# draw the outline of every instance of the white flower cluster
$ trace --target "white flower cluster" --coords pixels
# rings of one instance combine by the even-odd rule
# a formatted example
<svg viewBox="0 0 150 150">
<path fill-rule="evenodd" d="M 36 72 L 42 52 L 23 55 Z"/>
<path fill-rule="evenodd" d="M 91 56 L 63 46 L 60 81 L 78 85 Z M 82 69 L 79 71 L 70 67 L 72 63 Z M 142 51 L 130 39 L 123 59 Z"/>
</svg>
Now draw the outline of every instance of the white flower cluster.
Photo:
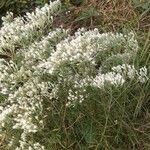
<svg viewBox="0 0 150 150">
<path fill-rule="evenodd" d="M 138 49 L 138 45 L 136 40 L 134 39 L 134 35 L 133 33 L 129 33 L 129 38 L 128 35 L 110 33 L 106 33 L 100 34 L 97 29 L 91 31 L 87 31 L 87 32 L 82 29 L 75 33 L 75 36 L 66 38 L 65 40 L 56 45 L 56 51 L 44 62 L 39 65 L 40 68 L 46 68 L 49 73 L 53 73 L 54 69 L 55 70 L 61 65 L 67 62 L 76 63 L 81 63 L 87 61 L 93 64 L 97 63 L 96 62 L 96 58 L 102 54 L 105 55 L 103 59 L 107 59 L 116 55 L 120 57 L 127 55 L 129 56 L 129 59 L 133 59 L 133 56 L 137 53 Z"/>
<path fill-rule="evenodd" d="M 139 71 L 135 69 L 134 65 L 128 65 L 122 64 L 124 65 L 119 65 L 115 67 L 112 68 L 113 71 L 118 73 L 122 75 L 123 77 L 123 75 L 129 78 L 130 79 L 134 79 L 136 77 L 139 82 L 143 83 L 147 81 L 148 80 L 147 73 L 147 68 L 145 67 L 140 68 Z"/>
<path fill-rule="evenodd" d="M 53 45 L 57 43 L 64 37 L 67 35 L 67 31 L 63 29 L 59 28 L 55 28 L 57 29 L 50 31 L 52 32 L 49 32 L 47 36 L 42 37 L 41 41 L 37 41 L 33 43 L 28 47 L 26 49 L 22 49 L 20 52 L 22 56 L 23 53 L 24 60 L 22 60 L 22 63 L 27 65 L 25 66 L 27 67 L 32 66 L 34 67 L 36 62 L 46 60 L 47 57 L 53 52 L 54 52 Z"/>
<path fill-rule="evenodd" d="M 82 103 L 83 102 L 85 98 L 85 94 L 86 90 L 81 88 L 77 90 L 73 89 L 69 89 L 68 94 L 68 99 L 67 97 L 68 101 L 66 104 L 67 107 L 71 106 L 75 106 L 77 102 L 80 103 Z"/>
<path fill-rule="evenodd" d="M 112 85 L 118 88 L 128 82 L 128 79 L 134 81 L 140 82 L 142 84 L 148 80 L 148 72 L 146 67 L 136 69 L 132 63 L 138 50 L 138 44 L 132 32 L 126 35 L 119 33 L 104 33 L 102 34 L 96 29 L 88 31 L 81 29 L 72 36 L 68 35 L 68 31 L 61 28 L 48 27 L 47 24 L 52 24 L 52 17 L 59 8 L 60 4 L 60 0 L 58 0 L 48 5 L 46 4 L 42 9 L 36 9 L 35 13 L 27 13 L 25 17 L 21 17 L 13 18 L 13 14 L 9 13 L 4 19 L 3 26 L 0 30 L 0 53 L 11 55 L 11 56 L 8 60 L 0 59 L 0 99 L 0 117 L 0 132 L 11 131 L 18 131 L 16 135 L 9 133 L 8 142 L 9 149 L 24 150 L 44 150 L 46 146 L 41 144 L 37 139 L 37 135 L 44 135 L 43 130 L 48 127 L 46 120 L 51 119 L 51 110 L 58 104 L 64 104 L 68 107 L 74 106 L 83 102 L 89 97 L 88 87 L 95 89 L 95 87 L 100 90 Z M 122 62 L 115 62 L 121 58 Z M 107 69 L 103 70 L 105 65 Z"/>
<path fill-rule="evenodd" d="M 103 74 L 99 73 L 93 80 L 93 86 L 95 86 L 99 88 L 104 88 L 105 84 L 108 83 L 112 85 L 119 86 L 119 85 L 123 85 L 123 84 L 125 81 L 123 77 L 118 73 L 111 72 L 107 72 L 109 73 Z"/>
<path fill-rule="evenodd" d="M 35 11 L 35 12 L 30 13 L 26 13 L 25 17 L 21 17 L 13 18 L 13 14 L 12 13 L 8 13 L 7 16 L 2 18 L 3 22 L 3 26 L 0 31 L 0 53 L 4 51 L 7 55 L 7 52 L 11 52 L 13 53 L 16 48 L 16 46 L 23 46 L 20 44 L 25 44 L 26 41 L 30 42 L 35 35 L 39 35 L 44 30 L 45 26 L 46 25 L 50 26 L 53 20 L 53 15 L 57 12 L 60 7 L 60 3 L 61 4 L 59 0 L 52 2 L 50 5 L 47 4 L 46 3 L 44 7 L 40 9 L 38 7 Z"/>
<path fill-rule="evenodd" d="M 143 67 L 139 69 L 139 71 L 135 69 L 136 68 L 132 65 L 124 64 L 123 65 L 119 65 L 114 67 L 112 67 L 112 71 L 105 74 L 102 74 L 101 72 L 93 79 L 92 84 L 94 86 L 100 88 L 104 88 L 106 82 L 107 83 L 110 85 L 118 86 L 122 86 L 126 81 L 128 79 L 132 79 L 132 80 L 136 79 L 138 81 L 142 83 L 146 82 L 148 79 L 147 75 L 147 71 L 146 67 Z"/>
</svg>

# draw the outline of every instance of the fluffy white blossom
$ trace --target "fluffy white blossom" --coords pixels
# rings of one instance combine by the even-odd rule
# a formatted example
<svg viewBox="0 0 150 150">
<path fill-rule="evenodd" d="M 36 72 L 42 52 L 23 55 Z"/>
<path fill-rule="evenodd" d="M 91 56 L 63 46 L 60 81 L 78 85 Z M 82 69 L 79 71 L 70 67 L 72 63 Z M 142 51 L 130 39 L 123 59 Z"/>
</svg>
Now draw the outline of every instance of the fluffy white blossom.
<svg viewBox="0 0 150 150">
<path fill-rule="evenodd" d="M 96 76 L 93 81 L 93 86 L 99 87 L 100 88 L 104 88 L 105 84 L 108 83 L 111 85 L 118 86 L 120 86 L 124 84 L 125 80 L 119 73 L 111 72 L 109 72 L 105 74 L 101 74 L 101 73 Z"/>
<path fill-rule="evenodd" d="M 90 31 L 86 31 L 80 30 L 74 35 L 76 36 L 69 37 L 62 41 L 56 45 L 56 51 L 45 61 L 38 66 L 41 68 L 46 68 L 49 73 L 53 73 L 54 69 L 55 70 L 61 65 L 67 62 L 76 63 L 81 63 L 85 61 L 87 61 L 94 65 L 96 63 L 97 57 L 101 55 L 102 54 L 106 54 L 107 58 L 107 59 L 112 56 L 120 54 L 120 57 L 125 54 L 127 53 L 129 57 L 129 59 L 133 59 L 133 57 L 136 53 L 138 49 L 138 45 L 136 40 L 134 39 L 134 35 L 132 34 L 131 38 L 125 38 L 129 36 L 127 35 L 110 33 L 106 33 L 100 34 L 97 29 Z"/>
<path fill-rule="evenodd" d="M 1 42 L 0 49 L 0 53 L 2 52 L 7 54 L 7 52 L 9 52 L 13 53 L 16 48 L 16 46 L 19 47 L 23 45 L 21 44 L 25 44 L 26 41 L 29 40 L 28 42 L 32 40 L 33 36 L 37 35 L 36 34 L 40 35 L 43 31 L 46 25 L 51 24 L 53 20 L 53 15 L 59 10 L 60 6 L 60 1 L 58 0 L 52 3 L 51 1 L 50 5 L 46 4 L 45 5 L 42 9 L 38 8 L 34 11 L 36 12 L 29 13 L 25 13 L 27 14 L 23 17 L 18 17 L 13 19 L 13 15 L 12 13 L 8 13 L 7 16 L 2 18 L 4 22 L 3 21 L 3 25 L 0 31 L 0 44 Z"/>
<path fill-rule="evenodd" d="M 123 76 L 125 76 L 129 78 L 130 79 L 138 78 L 137 79 L 138 81 L 142 83 L 146 82 L 148 80 L 148 76 L 147 69 L 145 66 L 139 69 L 140 70 L 135 69 L 134 65 L 122 64 L 124 65 L 119 65 L 115 67 L 112 68 L 113 71 L 118 73 L 122 75 Z"/>
<path fill-rule="evenodd" d="M 56 105 L 59 104 L 69 107 L 86 102 L 90 98 L 88 88 L 101 90 L 108 86 L 112 88 L 114 87 L 119 88 L 130 81 L 142 84 L 148 81 L 148 71 L 146 67 L 138 68 L 138 69 L 134 66 L 133 61 L 139 48 L 135 36 L 132 32 L 125 35 L 121 33 L 101 33 L 96 29 L 87 31 L 83 28 L 78 30 L 73 37 L 69 35 L 67 30 L 60 28 L 54 28 L 52 25 L 53 17 L 59 8 L 60 6 L 60 1 L 58 0 L 52 3 L 46 4 L 42 9 L 38 8 L 32 13 L 28 13 L 23 17 L 14 18 L 12 13 L 8 13 L 6 17 L 3 17 L 3 25 L 0 31 L 0 53 L 9 56 L 8 60 L 0 58 L 0 96 L 2 96 L 2 100 L 0 100 L 0 131 L 18 131 L 16 135 L 10 133 L 10 137 L 6 139 L 9 147 L 18 150 L 44 150 L 46 145 L 42 145 L 42 142 L 37 141 L 37 135 L 43 136 L 43 132 L 49 128 L 47 121 L 51 119 L 52 112 L 51 110 L 56 109 Z M 116 61 L 121 60 L 121 62 Z"/>
</svg>

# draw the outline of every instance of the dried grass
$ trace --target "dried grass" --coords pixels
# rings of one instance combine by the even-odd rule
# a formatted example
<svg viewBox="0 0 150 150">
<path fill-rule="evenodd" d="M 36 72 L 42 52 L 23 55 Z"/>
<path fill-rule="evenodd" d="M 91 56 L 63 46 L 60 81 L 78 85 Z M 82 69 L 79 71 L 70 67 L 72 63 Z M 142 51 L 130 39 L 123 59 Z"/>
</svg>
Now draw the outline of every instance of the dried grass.
<svg viewBox="0 0 150 150">
<path fill-rule="evenodd" d="M 130 0 L 114 0 L 116 1 L 108 0 L 86 0 L 85 3 L 78 7 L 74 6 L 69 8 L 69 12 L 70 11 L 68 14 L 64 13 L 61 14 L 61 16 L 57 16 L 55 21 L 55 25 L 58 26 L 62 25 L 65 28 L 71 28 L 72 33 L 73 32 L 75 31 L 82 26 L 82 27 L 91 28 L 99 27 L 103 28 L 108 31 L 115 31 L 127 24 L 129 24 L 133 26 L 131 27 L 136 27 L 139 23 L 138 21 L 139 15 L 137 10 L 135 9 Z M 94 8 L 99 14 L 100 15 L 95 17 L 95 16 L 84 20 L 76 21 L 75 20 L 84 12 L 88 11 L 90 8 Z"/>
</svg>

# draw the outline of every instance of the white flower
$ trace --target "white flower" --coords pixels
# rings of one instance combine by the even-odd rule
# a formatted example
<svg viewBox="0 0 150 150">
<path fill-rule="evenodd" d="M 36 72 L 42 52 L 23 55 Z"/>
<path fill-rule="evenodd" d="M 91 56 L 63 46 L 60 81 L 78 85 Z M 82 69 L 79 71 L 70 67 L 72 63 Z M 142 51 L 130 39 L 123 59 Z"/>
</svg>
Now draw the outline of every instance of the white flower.
<svg viewBox="0 0 150 150">
<path fill-rule="evenodd" d="M 79 29 L 73 36 L 68 35 L 68 31 L 61 28 L 56 28 L 52 25 L 53 19 L 60 7 L 60 0 L 47 4 L 42 8 L 37 8 L 33 13 L 28 13 L 23 17 L 14 18 L 12 13 L 8 13 L 6 17 L 3 18 L 3 25 L 0 31 L 0 54 L 6 55 L 10 56 L 8 60 L 0 59 L 0 95 L 2 98 L 0 105 L 0 131 L 2 132 L 5 126 L 5 133 L 11 130 L 20 131 L 16 134 L 7 136 L 12 139 L 9 143 L 11 150 L 11 146 L 18 150 L 44 150 L 47 145 L 41 145 L 35 136 L 44 134 L 45 126 L 47 130 L 47 121 L 53 114 L 50 110 L 55 109 L 55 105 L 64 104 L 69 107 L 86 102 L 91 96 L 88 89 L 96 89 L 93 87 L 100 88 L 97 90 L 102 90 L 109 86 L 119 88 L 129 81 L 135 81 L 144 83 L 149 79 L 146 67 L 136 69 L 133 63 L 127 64 L 134 61 L 138 48 L 138 44 L 132 32 L 126 35 L 119 33 L 99 33 L 98 29 L 91 30 L 87 31 L 83 28 Z M 112 64 L 108 62 L 114 59 L 119 60 L 123 60 L 121 64 L 119 62 Z"/>
<path fill-rule="evenodd" d="M 141 68 L 140 69 L 138 74 L 137 72 L 138 76 L 138 80 L 142 83 L 146 82 L 148 79 L 147 72 L 147 68 L 145 66 Z"/>
<path fill-rule="evenodd" d="M 109 72 L 105 74 L 103 74 L 99 73 L 93 80 L 93 81 L 92 85 L 100 88 L 104 88 L 105 84 L 108 83 L 115 86 L 122 86 L 124 84 L 125 80 L 121 74 L 113 72 Z"/>
</svg>

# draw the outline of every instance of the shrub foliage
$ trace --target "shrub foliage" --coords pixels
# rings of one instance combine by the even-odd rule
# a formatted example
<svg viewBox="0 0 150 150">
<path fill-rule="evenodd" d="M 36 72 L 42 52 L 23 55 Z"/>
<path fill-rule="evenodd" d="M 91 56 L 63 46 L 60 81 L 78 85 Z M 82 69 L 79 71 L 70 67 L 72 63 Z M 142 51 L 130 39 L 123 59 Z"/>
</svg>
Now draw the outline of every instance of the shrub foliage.
<svg viewBox="0 0 150 150">
<path fill-rule="evenodd" d="M 139 129 L 137 118 L 142 118 L 144 112 L 141 111 L 146 103 L 145 99 L 147 97 L 149 82 L 147 66 L 139 67 L 134 65 L 134 61 L 139 50 L 138 43 L 133 32 L 127 34 L 117 33 L 101 33 L 96 29 L 88 31 L 82 28 L 77 31 L 73 36 L 69 35 L 69 31 L 62 28 L 56 28 L 53 24 L 53 19 L 60 9 L 62 3 L 58 0 L 46 5 L 40 9 L 36 8 L 35 12 L 29 13 L 22 17 L 13 18 L 13 13 L 9 13 L 3 18 L 3 25 L 0 31 L 0 118 L 0 129 L 1 137 L 4 136 L 4 142 L 5 148 L 18 150 L 73 149 L 109 149 L 122 148 L 127 149 L 139 147 L 139 139 L 144 137 L 148 142 L 149 136 L 138 131 Z"/>
</svg>

